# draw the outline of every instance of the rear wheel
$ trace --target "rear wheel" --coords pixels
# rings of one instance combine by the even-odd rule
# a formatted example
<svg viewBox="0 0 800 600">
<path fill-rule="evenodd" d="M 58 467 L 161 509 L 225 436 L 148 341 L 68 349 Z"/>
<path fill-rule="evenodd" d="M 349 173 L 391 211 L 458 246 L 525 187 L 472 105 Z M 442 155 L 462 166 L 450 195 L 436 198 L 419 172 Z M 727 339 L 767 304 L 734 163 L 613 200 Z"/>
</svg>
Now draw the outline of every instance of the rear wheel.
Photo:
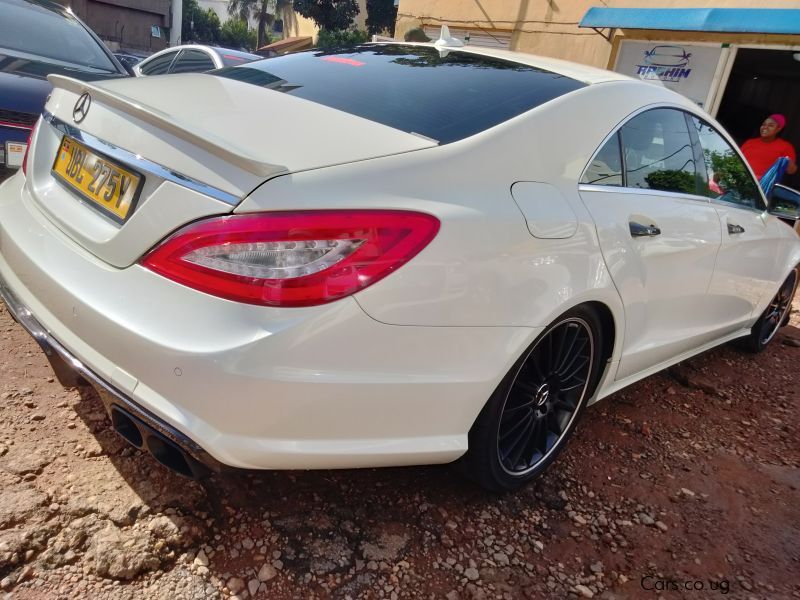
<svg viewBox="0 0 800 600">
<path fill-rule="evenodd" d="M 763 351 L 774 337 L 780 327 L 788 323 L 788 319 L 798 282 L 800 266 L 792 270 L 771 302 L 753 326 L 750 335 L 742 339 L 740 344 L 745 350 L 755 353 Z"/>
<path fill-rule="evenodd" d="M 600 364 L 601 328 L 596 312 L 586 307 L 577 307 L 561 317 L 537 339 L 510 371 L 482 411 L 470 432 L 468 453 L 462 460 L 462 466 L 467 475 L 486 488 L 497 492 L 517 489 L 542 473 L 560 452 L 576 424 L 597 379 Z"/>
</svg>

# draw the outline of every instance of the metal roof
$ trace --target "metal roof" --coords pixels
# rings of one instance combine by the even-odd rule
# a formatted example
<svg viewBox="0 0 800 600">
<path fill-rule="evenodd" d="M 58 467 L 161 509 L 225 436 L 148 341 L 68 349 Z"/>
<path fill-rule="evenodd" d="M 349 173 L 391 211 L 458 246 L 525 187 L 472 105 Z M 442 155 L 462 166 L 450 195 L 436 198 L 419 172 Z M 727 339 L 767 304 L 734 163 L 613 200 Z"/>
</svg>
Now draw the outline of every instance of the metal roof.
<svg viewBox="0 0 800 600">
<path fill-rule="evenodd" d="M 800 9 L 749 8 L 616 8 L 593 7 L 589 9 L 580 22 L 579 27 L 594 28 L 646 29 L 653 30 L 692 31 L 738 33 L 800 34 Z"/>
</svg>

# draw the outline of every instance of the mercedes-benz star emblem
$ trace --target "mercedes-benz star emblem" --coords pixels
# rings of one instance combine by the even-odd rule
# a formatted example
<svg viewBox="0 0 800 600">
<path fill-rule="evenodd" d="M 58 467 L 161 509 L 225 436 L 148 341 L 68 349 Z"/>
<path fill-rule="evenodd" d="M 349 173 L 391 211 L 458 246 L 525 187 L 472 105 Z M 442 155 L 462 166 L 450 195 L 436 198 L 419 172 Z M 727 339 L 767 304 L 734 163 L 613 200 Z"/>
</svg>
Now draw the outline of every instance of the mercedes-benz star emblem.
<svg viewBox="0 0 800 600">
<path fill-rule="evenodd" d="M 544 383 L 537 391 L 535 397 L 536 402 L 538 407 L 542 407 L 548 402 L 550 392 L 549 387 L 547 383 Z"/>
<path fill-rule="evenodd" d="M 91 105 L 91 97 L 87 91 L 80 96 L 73 109 L 73 120 L 77 123 L 82 122 L 85 118 Z"/>
</svg>

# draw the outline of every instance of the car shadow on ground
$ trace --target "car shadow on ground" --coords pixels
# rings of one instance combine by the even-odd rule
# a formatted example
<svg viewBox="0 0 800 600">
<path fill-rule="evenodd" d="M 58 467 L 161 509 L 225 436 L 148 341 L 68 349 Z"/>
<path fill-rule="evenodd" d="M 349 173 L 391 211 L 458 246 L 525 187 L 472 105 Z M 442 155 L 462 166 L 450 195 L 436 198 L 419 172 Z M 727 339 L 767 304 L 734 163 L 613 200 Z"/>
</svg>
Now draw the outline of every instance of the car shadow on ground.
<svg viewBox="0 0 800 600">
<path fill-rule="evenodd" d="M 473 562 L 480 567 L 481 583 L 502 590 L 532 589 L 534 598 L 545 589 L 540 586 L 564 567 L 577 573 L 572 580 L 611 590 L 626 580 L 596 578 L 596 560 L 615 578 L 624 573 L 644 573 L 651 565 L 676 564 L 676 555 L 696 561 L 676 568 L 699 577 L 706 573 L 728 573 L 739 560 L 755 573 L 784 568 L 777 542 L 738 533 L 752 526 L 748 506 L 758 504 L 763 528 L 773 521 L 779 529 L 795 516 L 786 511 L 792 492 L 777 489 L 793 458 L 781 465 L 792 423 L 777 424 L 769 432 L 771 449 L 751 444 L 748 406 L 768 389 L 782 406 L 781 419 L 791 414 L 795 370 L 800 328 L 788 325 L 765 353 L 753 357 L 728 346 L 707 352 L 638 383 L 589 408 L 570 446 L 536 484 L 509 495 L 485 493 L 450 466 L 324 471 L 232 471 L 194 482 L 165 469 L 146 453 L 130 447 L 112 429 L 100 399 L 90 386 L 80 387 L 81 401 L 74 407 L 125 484 L 154 512 L 195 518 L 201 530 L 182 541 L 195 570 L 231 591 L 249 583 L 259 597 L 291 597 L 306 589 L 323 596 L 356 597 L 379 586 L 409 586 L 442 596 L 473 577 L 463 575 Z M 754 477 L 752 486 L 741 480 L 743 469 Z M 424 582 L 415 580 L 413 573 L 426 573 Z M 703 500 L 689 504 L 689 493 Z"/>
<path fill-rule="evenodd" d="M 124 481 L 153 512 L 201 518 L 203 533 L 185 540 L 184 549 L 202 549 L 203 555 L 198 561 L 223 583 L 235 575 L 254 582 L 259 576 L 281 578 L 292 589 L 299 585 L 314 589 L 323 584 L 337 589 L 337 595 L 351 593 L 355 597 L 384 577 L 390 579 L 398 561 L 426 563 L 428 548 L 456 549 L 478 534 L 482 522 L 509 513 L 523 519 L 544 509 L 565 507 L 558 464 L 537 485 L 516 493 L 502 496 L 484 491 L 466 479 L 452 465 L 351 470 L 303 471 L 235 471 L 215 474 L 205 480 L 191 480 L 167 470 L 145 452 L 133 448 L 112 430 L 110 419 L 98 420 L 98 415 L 105 407 L 92 386 L 82 386 L 75 410 L 94 435 L 100 447 Z"/>
</svg>

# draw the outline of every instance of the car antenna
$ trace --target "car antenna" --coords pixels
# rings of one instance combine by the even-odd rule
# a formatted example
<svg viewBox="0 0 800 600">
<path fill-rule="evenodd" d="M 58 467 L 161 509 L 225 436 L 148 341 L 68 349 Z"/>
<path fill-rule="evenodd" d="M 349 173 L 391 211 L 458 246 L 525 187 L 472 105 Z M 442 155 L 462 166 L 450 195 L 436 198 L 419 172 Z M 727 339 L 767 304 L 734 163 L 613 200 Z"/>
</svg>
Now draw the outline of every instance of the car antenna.
<svg viewBox="0 0 800 600">
<path fill-rule="evenodd" d="M 442 25 L 440 33 L 440 37 L 434 44 L 435 47 L 441 51 L 443 59 L 446 56 L 449 49 L 464 47 L 464 43 L 459 39 L 451 36 L 448 25 Z"/>
</svg>

